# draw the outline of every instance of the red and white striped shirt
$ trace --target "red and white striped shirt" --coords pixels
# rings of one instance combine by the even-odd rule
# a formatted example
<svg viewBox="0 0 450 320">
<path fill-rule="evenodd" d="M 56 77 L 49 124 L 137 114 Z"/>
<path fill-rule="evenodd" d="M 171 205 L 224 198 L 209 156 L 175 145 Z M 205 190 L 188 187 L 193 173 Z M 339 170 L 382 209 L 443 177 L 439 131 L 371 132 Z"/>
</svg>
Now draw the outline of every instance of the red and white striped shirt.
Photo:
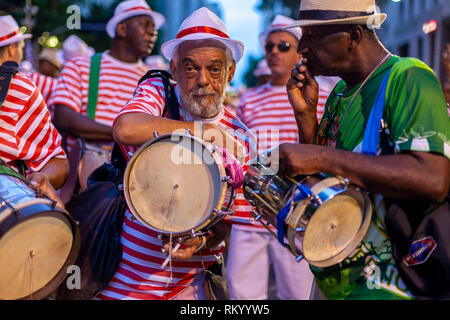
<svg viewBox="0 0 450 320">
<path fill-rule="evenodd" d="M 298 143 L 298 129 L 297 124 L 292 107 L 289 101 L 285 86 L 272 86 L 269 82 L 261 86 L 250 89 L 242 95 L 240 106 L 238 110 L 238 115 L 244 123 L 257 137 L 258 153 L 262 152 L 283 143 Z M 328 85 L 321 85 L 321 80 L 319 80 L 319 100 L 317 108 L 317 116 L 319 123 L 323 114 L 326 100 L 330 91 L 326 91 Z M 237 225 L 233 227 L 243 230 L 251 230 L 266 231 L 263 225 L 254 221 L 256 220 L 248 213 L 240 218 L 246 219 L 247 224 Z"/>
<path fill-rule="evenodd" d="M 167 257 L 161 253 L 162 243 L 157 237 L 156 233 L 140 222 L 127 210 L 124 221 L 121 241 L 124 253 L 118 269 L 107 287 L 99 294 L 98 298 L 105 299 L 171 299 L 192 283 L 196 275 L 203 272 L 203 267 L 207 267 L 216 262 L 216 256 L 222 254 L 223 247 L 211 249 L 203 249 L 198 252 L 190 259 L 186 261 L 172 261 L 172 272 L 167 269 L 162 269 L 161 265 Z M 165 93 L 161 78 L 152 78 L 146 80 L 139 85 L 132 100 L 124 107 L 118 116 L 129 113 L 142 113 L 154 116 L 162 116 L 165 103 Z M 240 121 L 225 107 L 222 113 L 211 121 L 225 129 L 239 127 Z M 130 157 L 129 151 L 133 154 L 139 147 L 134 146 L 121 146 L 129 161 Z M 239 211 L 238 201 L 245 201 L 241 188 L 237 196 L 233 210 Z"/>
<path fill-rule="evenodd" d="M 97 103 L 95 117 L 96 122 L 112 127 L 115 118 L 125 104 L 133 97 L 133 93 L 141 77 L 148 71 L 148 67 L 141 61 L 137 63 L 125 63 L 114 58 L 107 52 L 103 52 L 101 61 Z M 79 56 L 67 62 L 64 67 L 58 79 L 58 83 L 54 92 L 50 100 L 50 105 L 62 104 L 70 107 L 75 111 L 87 116 L 87 106 L 88 100 L 90 67 L 91 57 Z"/>
<path fill-rule="evenodd" d="M 51 122 L 51 118 L 45 102 L 40 92 L 34 83 L 29 80 L 25 75 L 18 73 L 13 77 L 5 100 L 0 109 L 0 157 L 6 162 L 11 162 L 15 160 L 24 160 L 32 171 L 39 171 L 52 157 L 65 158 L 66 156 L 61 146 L 61 137 Z"/>
<path fill-rule="evenodd" d="M 50 77 L 34 71 L 25 74 L 37 87 L 40 91 L 46 104 L 49 106 L 49 100 L 51 96 L 56 87 L 58 80 L 57 78 Z"/>
</svg>

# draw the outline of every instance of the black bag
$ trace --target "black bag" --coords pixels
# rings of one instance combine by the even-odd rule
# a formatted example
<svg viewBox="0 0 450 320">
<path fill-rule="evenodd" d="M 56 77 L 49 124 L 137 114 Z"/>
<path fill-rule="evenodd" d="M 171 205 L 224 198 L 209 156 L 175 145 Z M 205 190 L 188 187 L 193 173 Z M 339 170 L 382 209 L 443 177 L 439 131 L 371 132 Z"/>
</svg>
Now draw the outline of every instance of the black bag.
<svg viewBox="0 0 450 320">
<path fill-rule="evenodd" d="M 60 286 L 57 293 L 56 299 L 68 299 L 72 300 L 89 299 L 96 296 L 108 283 L 117 269 L 122 257 L 122 248 L 120 239 L 126 204 L 123 193 L 116 184 L 110 181 L 105 181 L 96 183 L 75 197 L 66 204 L 66 208 L 73 218 L 79 221 L 79 226 L 82 238 L 81 243 L 80 252 L 75 263 L 81 270 L 81 289 L 68 289 L 65 283 Z"/>
<path fill-rule="evenodd" d="M 430 206 L 422 202 L 407 201 L 392 201 L 388 209 L 385 222 L 392 245 L 393 255 L 400 274 L 408 289 L 419 299 L 450 299 L 450 199 L 448 195 L 446 200 L 439 205 Z"/>
</svg>

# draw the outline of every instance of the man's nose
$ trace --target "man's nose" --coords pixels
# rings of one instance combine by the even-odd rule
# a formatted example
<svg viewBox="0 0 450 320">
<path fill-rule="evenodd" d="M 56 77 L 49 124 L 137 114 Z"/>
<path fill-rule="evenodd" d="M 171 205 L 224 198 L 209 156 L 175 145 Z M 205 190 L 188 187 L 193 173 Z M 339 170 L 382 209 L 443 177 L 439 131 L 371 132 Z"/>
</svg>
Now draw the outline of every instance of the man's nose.
<svg viewBox="0 0 450 320">
<path fill-rule="evenodd" d="M 206 69 L 207 68 L 201 68 L 198 73 L 197 82 L 198 87 L 205 87 L 209 85 L 209 82 L 208 73 Z"/>
</svg>

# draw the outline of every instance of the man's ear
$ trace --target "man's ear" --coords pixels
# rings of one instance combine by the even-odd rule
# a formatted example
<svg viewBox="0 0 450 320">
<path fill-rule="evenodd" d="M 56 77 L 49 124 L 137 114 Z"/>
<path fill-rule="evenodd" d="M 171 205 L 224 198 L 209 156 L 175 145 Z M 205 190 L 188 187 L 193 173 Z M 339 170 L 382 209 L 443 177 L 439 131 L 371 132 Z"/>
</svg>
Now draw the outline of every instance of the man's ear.
<svg viewBox="0 0 450 320">
<path fill-rule="evenodd" d="M 363 30 L 361 26 L 359 25 L 354 25 L 356 26 L 352 26 L 349 32 L 350 37 L 349 40 L 349 50 L 352 50 L 361 43 L 363 36 Z"/>
<path fill-rule="evenodd" d="M 126 23 L 122 22 L 122 23 L 117 24 L 116 28 L 115 37 L 124 38 L 127 36 L 127 27 Z"/>
<path fill-rule="evenodd" d="M 230 68 L 229 71 L 228 79 L 227 80 L 229 84 L 231 82 L 233 78 L 235 73 L 236 65 L 235 61 L 233 59 L 232 65 L 228 68 Z"/>
<path fill-rule="evenodd" d="M 171 75 L 173 79 L 173 80 L 177 81 L 176 76 L 176 67 L 173 59 L 170 61 L 170 65 Z"/>
</svg>

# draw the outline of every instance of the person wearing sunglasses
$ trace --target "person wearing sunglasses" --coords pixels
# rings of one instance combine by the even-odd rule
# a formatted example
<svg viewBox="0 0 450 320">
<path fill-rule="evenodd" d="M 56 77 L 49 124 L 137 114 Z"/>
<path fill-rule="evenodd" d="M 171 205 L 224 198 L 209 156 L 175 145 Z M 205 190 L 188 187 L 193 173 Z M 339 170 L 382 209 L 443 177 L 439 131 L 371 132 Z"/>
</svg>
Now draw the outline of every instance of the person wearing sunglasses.
<svg viewBox="0 0 450 320">
<path fill-rule="evenodd" d="M 239 217 L 241 224 L 233 224 L 227 258 L 227 281 L 231 299 L 248 300 L 261 300 L 269 298 L 269 281 L 270 265 L 273 265 L 278 298 L 284 300 L 302 300 L 309 299 L 312 282 L 312 274 L 305 262 L 297 263 L 294 256 L 285 248 L 283 248 L 276 238 L 259 223 L 248 214 L 245 218 Z M 249 129 L 254 131 L 258 139 L 258 153 L 262 152 L 283 142 L 298 143 L 298 130 L 293 111 L 288 99 L 286 88 L 286 84 L 289 79 L 291 71 L 301 58 L 296 49 L 301 36 L 300 29 L 284 29 L 295 21 L 282 15 L 277 15 L 271 24 L 260 36 L 261 47 L 265 49 L 265 55 L 271 74 L 270 81 L 262 86 L 250 89 L 243 95 L 238 112 L 240 117 Z M 324 106 L 327 95 L 333 87 L 329 87 L 329 91 L 322 93 Z"/>
</svg>

